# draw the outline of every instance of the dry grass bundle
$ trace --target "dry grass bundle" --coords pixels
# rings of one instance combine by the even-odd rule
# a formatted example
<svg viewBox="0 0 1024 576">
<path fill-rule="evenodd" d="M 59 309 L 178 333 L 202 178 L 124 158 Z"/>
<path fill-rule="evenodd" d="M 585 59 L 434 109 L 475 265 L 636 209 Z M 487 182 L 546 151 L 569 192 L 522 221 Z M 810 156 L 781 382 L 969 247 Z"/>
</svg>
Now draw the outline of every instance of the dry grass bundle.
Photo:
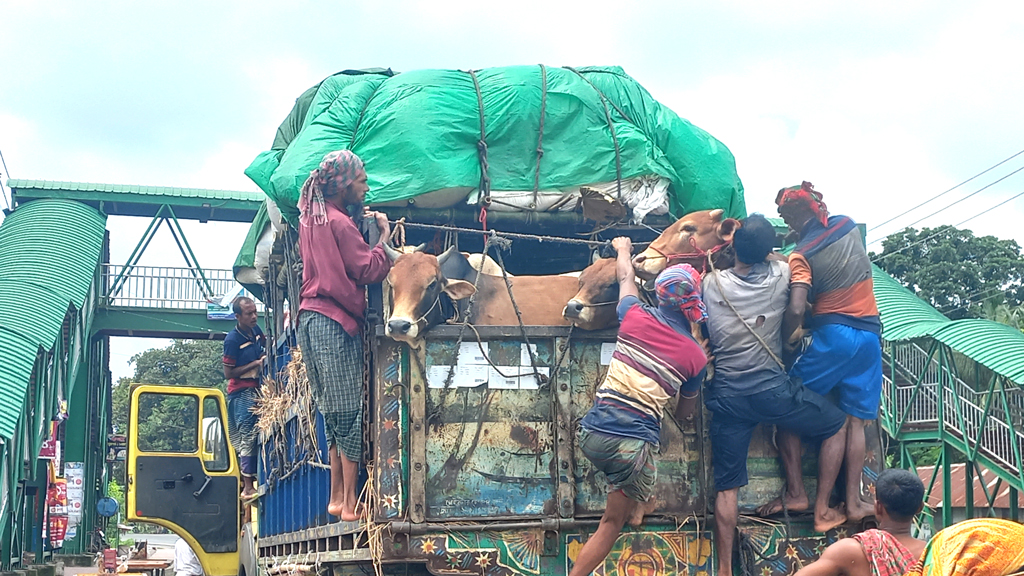
<svg viewBox="0 0 1024 576">
<path fill-rule="evenodd" d="M 388 524 L 379 524 L 375 522 L 374 513 L 378 506 L 379 500 L 379 493 L 376 482 L 375 470 L 373 463 L 367 463 L 366 466 L 368 478 L 364 486 L 359 499 L 363 504 L 365 511 L 365 532 L 374 570 L 375 576 L 383 576 L 382 563 L 384 551 L 383 538 L 383 533 L 387 528 Z"/>
<path fill-rule="evenodd" d="M 291 349 L 291 359 L 284 371 L 280 380 L 266 379 L 254 411 L 259 417 L 257 425 L 263 452 L 263 457 L 272 478 L 281 478 L 290 473 L 296 466 L 306 462 L 322 463 L 316 433 L 316 411 L 300 348 L 296 346 Z M 287 445 L 296 448 L 296 452 L 305 455 L 299 462 L 285 460 Z M 286 424 L 293 419 L 297 420 L 293 438 L 286 438 Z"/>
</svg>

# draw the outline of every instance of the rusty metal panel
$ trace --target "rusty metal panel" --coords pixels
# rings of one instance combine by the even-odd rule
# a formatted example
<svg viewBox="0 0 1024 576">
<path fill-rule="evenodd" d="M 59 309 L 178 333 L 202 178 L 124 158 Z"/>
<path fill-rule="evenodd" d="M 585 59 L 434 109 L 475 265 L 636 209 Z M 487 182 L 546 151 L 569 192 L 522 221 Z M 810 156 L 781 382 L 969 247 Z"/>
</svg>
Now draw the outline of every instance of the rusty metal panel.
<svg viewBox="0 0 1024 576">
<path fill-rule="evenodd" d="M 705 457 L 704 442 L 704 418 L 699 410 L 690 420 L 679 423 L 667 415 L 663 418 L 660 449 L 656 459 L 658 474 L 654 494 L 658 504 L 653 514 L 680 517 L 704 513 L 707 494 L 705 476 L 710 477 L 709 464 Z M 593 404 L 594 391 L 605 375 L 608 366 L 602 361 L 602 346 L 606 361 L 615 340 L 613 336 L 607 339 L 581 339 L 573 342 L 570 354 L 570 374 L 573 416 L 574 423 L 578 423 Z M 602 473 L 598 473 L 575 445 L 576 516 L 600 516 L 605 510 L 607 481 Z M 667 413 L 674 409 L 674 402 L 665 408 Z"/>
<path fill-rule="evenodd" d="M 447 388 L 437 378 L 444 379 L 455 358 L 457 339 L 427 339 L 424 367 L 429 374 L 426 389 L 425 470 L 425 506 L 427 519 L 526 517 L 556 514 L 553 403 L 550 383 L 542 383 L 532 390 L 530 382 L 517 381 L 516 371 L 523 365 L 523 342 L 521 338 L 492 338 L 484 340 L 492 367 L 475 354 L 472 348 L 479 348 L 474 333 L 469 330 L 459 357 L 459 368 L 476 366 L 475 371 L 489 373 L 488 382 L 474 385 L 459 381 L 466 375 L 460 373 Z M 530 338 L 538 365 L 550 368 L 553 362 L 554 338 Z"/>
</svg>

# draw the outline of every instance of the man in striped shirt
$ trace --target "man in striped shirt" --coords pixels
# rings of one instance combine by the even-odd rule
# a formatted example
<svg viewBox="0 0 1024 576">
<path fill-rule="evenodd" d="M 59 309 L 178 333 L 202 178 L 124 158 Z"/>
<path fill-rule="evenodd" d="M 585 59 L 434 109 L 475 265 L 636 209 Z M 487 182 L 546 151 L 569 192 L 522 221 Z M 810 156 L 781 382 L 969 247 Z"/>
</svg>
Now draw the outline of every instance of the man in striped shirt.
<svg viewBox="0 0 1024 576">
<path fill-rule="evenodd" d="M 681 395 L 674 415 L 682 421 L 693 411 L 705 373 L 706 354 L 691 335 L 690 322 L 702 322 L 706 316 L 700 293 L 700 277 L 691 266 L 684 264 L 667 267 L 656 279 L 657 308 L 641 304 L 636 286 L 631 256 L 632 245 L 629 238 L 621 237 L 612 241 L 617 253 L 616 269 L 619 286 L 618 312 L 620 323 L 616 347 L 604 379 L 596 391 L 594 405 L 581 422 L 579 440 L 581 451 L 609 481 L 606 510 L 596 531 L 588 540 L 575 561 L 570 576 L 588 575 L 607 556 L 626 521 L 637 526 L 653 505 L 652 498 L 657 473 L 654 455 L 659 448 L 662 412 L 672 396 Z"/>
<path fill-rule="evenodd" d="M 880 317 L 874 296 L 871 264 L 856 224 L 847 216 L 830 216 L 821 194 L 808 182 L 780 190 L 776 199 L 779 214 L 790 228 L 799 234 L 799 240 L 789 259 L 791 273 L 789 304 L 782 332 L 789 343 L 797 342 L 802 334 L 801 326 L 807 307 L 811 304 L 811 343 L 792 368 L 791 375 L 809 389 L 823 395 L 838 390 L 838 406 L 847 414 L 848 430 L 845 453 L 846 477 L 846 514 L 849 520 L 857 521 L 874 514 L 874 503 L 862 497 L 862 478 L 866 452 L 864 431 L 865 423 L 877 417 L 882 386 L 881 330 Z M 780 431 L 779 448 L 784 465 L 788 468 L 800 467 L 800 438 Z"/>
</svg>

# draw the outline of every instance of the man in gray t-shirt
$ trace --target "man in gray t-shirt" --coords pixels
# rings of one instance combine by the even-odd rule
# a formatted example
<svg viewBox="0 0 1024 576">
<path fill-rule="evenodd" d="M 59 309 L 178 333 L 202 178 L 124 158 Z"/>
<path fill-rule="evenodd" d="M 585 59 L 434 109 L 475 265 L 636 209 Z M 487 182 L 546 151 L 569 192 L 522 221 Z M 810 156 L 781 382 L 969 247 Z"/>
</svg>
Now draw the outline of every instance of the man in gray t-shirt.
<svg viewBox="0 0 1024 576">
<path fill-rule="evenodd" d="M 788 302 L 789 269 L 787 264 L 766 259 L 774 247 L 775 230 L 763 216 L 755 214 L 747 218 L 735 233 L 733 242 L 737 257 L 736 266 L 731 270 L 711 272 L 704 280 L 704 300 L 708 315 L 707 325 L 715 369 L 714 376 L 705 393 L 705 403 L 712 416 L 710 427 L 716 495 L 715 507 L 716 539 L 720 576 L 731 576 L 733 543 L 738 513 L 738 489 L 748 483 L 746 460 L 753 429 L 760 423 L 773 424 L 807 438 L 823 442 L 819 459 L 818 493 L 814 510 L 816 528 L 845 520 L 841 512 L 828 508 L 828 499 L 838 475 L 846 439 L 845 414 L 821 396 L 791 381 L 780 363 L 782 321 Z M 795 477 L 787 477 L 786 503 L 790 511 L 807 510 L 809 503 L 797 466 Z"/>
</svg>

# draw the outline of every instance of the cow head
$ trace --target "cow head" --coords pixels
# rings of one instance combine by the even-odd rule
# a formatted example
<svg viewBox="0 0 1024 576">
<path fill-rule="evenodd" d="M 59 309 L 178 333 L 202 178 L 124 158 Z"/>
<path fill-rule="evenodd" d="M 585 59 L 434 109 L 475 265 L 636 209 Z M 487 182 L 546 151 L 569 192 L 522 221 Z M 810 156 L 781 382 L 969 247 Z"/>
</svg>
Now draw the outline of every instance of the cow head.
<svg viewBox="0 0 1024 576">
<path fill-rule="evenodd" d="M 411 253 L 401 253 L 385 245 L 385 250 L 394 263 L 388 277 L 391 293 L 391 313 L 386 323 L 385 334 L 395 340 L 415 343 L 429 327 L 445 321 L 443 298 L 447 297 L 456 300 L 467 298 L 475 292 L 473 284 L 459 278 L 464 267 L 473 271 L 465 257 L 452 246 L 438 257 L 421 251 L 422 247 Z"/>
<path fill-rule="evenodd" d="M 563 317 L 578 327 L 585 330 L 595 330 L 612 327 L 617 323 L 616 306 L 619 294 L 615 258 L 598 258 L 579 274 L 579 291 L 568 302 L 563 312 Z"/>
<path fill-rule="evenodd" d="M 645 251 L 634 257 L 633 262 L 637 276 L 649 281 L 671 264 L 688 263 L 701 270 L 704 256 L 700 253 L 709 251 L 718 246 L 731 242 L 734 233 L 740 226 L 740 222 L 732 218 L 723 218 L 725 210 L 716 209 L 695 212 L 685 215 L 663 231 L 661 235 L 651 243 Z"/>
</svg>

